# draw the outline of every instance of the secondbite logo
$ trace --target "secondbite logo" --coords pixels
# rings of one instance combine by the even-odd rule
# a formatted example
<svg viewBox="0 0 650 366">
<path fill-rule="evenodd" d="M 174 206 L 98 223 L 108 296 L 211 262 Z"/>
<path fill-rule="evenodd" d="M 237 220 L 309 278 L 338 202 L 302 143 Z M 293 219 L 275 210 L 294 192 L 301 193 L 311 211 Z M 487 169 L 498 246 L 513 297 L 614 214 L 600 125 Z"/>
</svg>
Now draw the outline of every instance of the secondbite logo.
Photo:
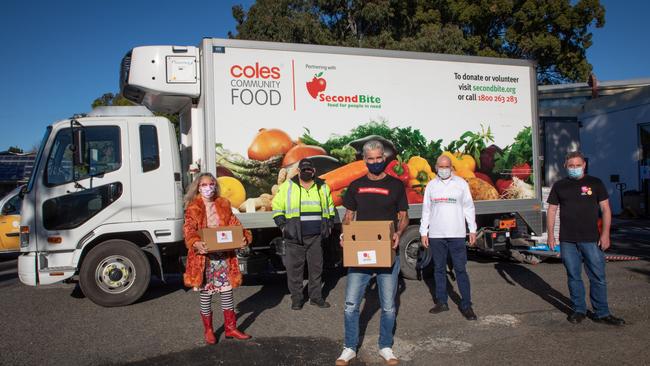
<svg viewBox="0 0 650 366">
<path fill-rule="evenodd" d="M 317 98 L 319 93 L 325 91 L 327 84 L 326 79 L 322 78 L 323 72 L 314 75 L 312 80 L 306 83 L 306 87 L 308 92 L 313 98 Z"/>
<path fill-rule="evenodd" d="M 313 75 L 311 81 L 307 81 L 305 85 L 308 93 L 313 99 L 321 103 L 325 103 L 327 107 L 338 108 L 346 108 L 350 109 L 355 108 L 373 108 L 377 109 L 381 108 L 381 98 L 377 96 L 364 94 L 340 95 L 325 93 L 328 86 L 328 82 L 325 77 L 323 77 L 324 72 L 320 72 Z"/>
</svg>

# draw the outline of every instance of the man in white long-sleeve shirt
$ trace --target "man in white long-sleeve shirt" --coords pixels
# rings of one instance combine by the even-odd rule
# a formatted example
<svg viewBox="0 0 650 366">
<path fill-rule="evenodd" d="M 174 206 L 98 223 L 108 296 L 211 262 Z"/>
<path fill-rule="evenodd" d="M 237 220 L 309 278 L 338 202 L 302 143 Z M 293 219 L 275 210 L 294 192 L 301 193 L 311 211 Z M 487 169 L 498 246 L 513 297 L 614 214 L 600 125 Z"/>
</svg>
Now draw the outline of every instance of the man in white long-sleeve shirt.
<svg viewBox="0 0 650 366">
<path fill-rule="evenodd" d="M 425 248 L 431 247 L 434 261 L 435 293 L 436 303 L 429 313 L 437 314 L 449 310 L 448 303 L 446 268 L 448 254 L 451 258 L 461 298 L 460 311 L 467 320 L 476 320 L 477 318 L 472 308 L 469 277 L 466 271 L 467 253 L 465 245 L 466 229 L 466 223 L 469 230 L 469 245 L 474 245 L 476 238 L 475 209 L 468 183 L 464 179 L 452 174 L 452 164 L 450 158 L 446 156 L 439 156 L 436 165 L 437 177 L 429 182 L 425 189 L 420 230 L 421 242 Z"/>
</svg>

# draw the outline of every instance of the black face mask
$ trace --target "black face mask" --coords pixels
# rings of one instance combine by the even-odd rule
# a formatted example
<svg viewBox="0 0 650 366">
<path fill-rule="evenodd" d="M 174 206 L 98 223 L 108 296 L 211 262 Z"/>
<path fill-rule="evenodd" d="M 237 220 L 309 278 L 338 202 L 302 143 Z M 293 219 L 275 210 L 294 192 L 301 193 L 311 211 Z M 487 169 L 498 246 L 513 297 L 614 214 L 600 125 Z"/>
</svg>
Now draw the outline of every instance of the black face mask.
<svg viewBox="0 0 650 366">
<path fill-rule="evenodd" d="M 313 180 L 315 174 L 314 171 L 310 170 L 301 170 L 299 173 L 299 178 L 303 181 L 304 181 L 308 182 Z"/>
<path fill-rule="evenodd" d="M 386 165 L 386 161 L 384 159 L 384 161 L 372 163 L 366 163 L 366 165 L 370 173 L 374 175 L 380 175 L 384 170 Z"/>
</svg>

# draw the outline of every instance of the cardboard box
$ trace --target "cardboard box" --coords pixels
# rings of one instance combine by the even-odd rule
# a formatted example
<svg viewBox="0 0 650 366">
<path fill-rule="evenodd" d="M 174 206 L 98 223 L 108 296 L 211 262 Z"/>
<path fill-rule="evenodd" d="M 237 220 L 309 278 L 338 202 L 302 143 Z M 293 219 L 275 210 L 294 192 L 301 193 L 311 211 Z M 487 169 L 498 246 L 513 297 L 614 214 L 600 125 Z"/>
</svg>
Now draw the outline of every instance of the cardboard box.
<svg viewBox="0 0 650 366">
<path fill-rule="evenodd" d="M 350 267 L 377 268 L 390 268 L 395 258 L 395 252 L 392 248 L 392 239 L 394 232 L 394 228 L 393 221 L 354 221 L 347 225 L 343 225 L 343 267 Z"/>
<path fill-rule="evenodd" d="M 201 239 L 205 242 L 209 252 L 215 252 L 239 249 L 244 246 L 243 226 L 221 226 L 223 227 L 211 228 L 205 228 L 201 230 Z"/>
</svg>

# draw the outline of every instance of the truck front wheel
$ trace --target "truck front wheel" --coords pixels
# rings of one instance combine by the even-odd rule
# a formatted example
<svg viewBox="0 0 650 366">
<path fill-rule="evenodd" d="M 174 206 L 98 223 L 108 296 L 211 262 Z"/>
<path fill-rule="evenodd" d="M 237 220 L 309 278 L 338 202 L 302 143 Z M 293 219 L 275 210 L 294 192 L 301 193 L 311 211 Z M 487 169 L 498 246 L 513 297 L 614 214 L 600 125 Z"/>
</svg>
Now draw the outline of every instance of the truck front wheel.
<svg viewBox="0 0 650 366">
<path fill-rule="evenodd" d="M 138 300 L 146 290 L 150 282 L 151 268 L 144 252 L 133 243 L 123 240 L 109 240 L 93 248 L 87 255 L 81 266 L 79 277 L 80 286 L 85 296 L 98 305 L 109 307 L 129 305 Z"/>
</svg>

